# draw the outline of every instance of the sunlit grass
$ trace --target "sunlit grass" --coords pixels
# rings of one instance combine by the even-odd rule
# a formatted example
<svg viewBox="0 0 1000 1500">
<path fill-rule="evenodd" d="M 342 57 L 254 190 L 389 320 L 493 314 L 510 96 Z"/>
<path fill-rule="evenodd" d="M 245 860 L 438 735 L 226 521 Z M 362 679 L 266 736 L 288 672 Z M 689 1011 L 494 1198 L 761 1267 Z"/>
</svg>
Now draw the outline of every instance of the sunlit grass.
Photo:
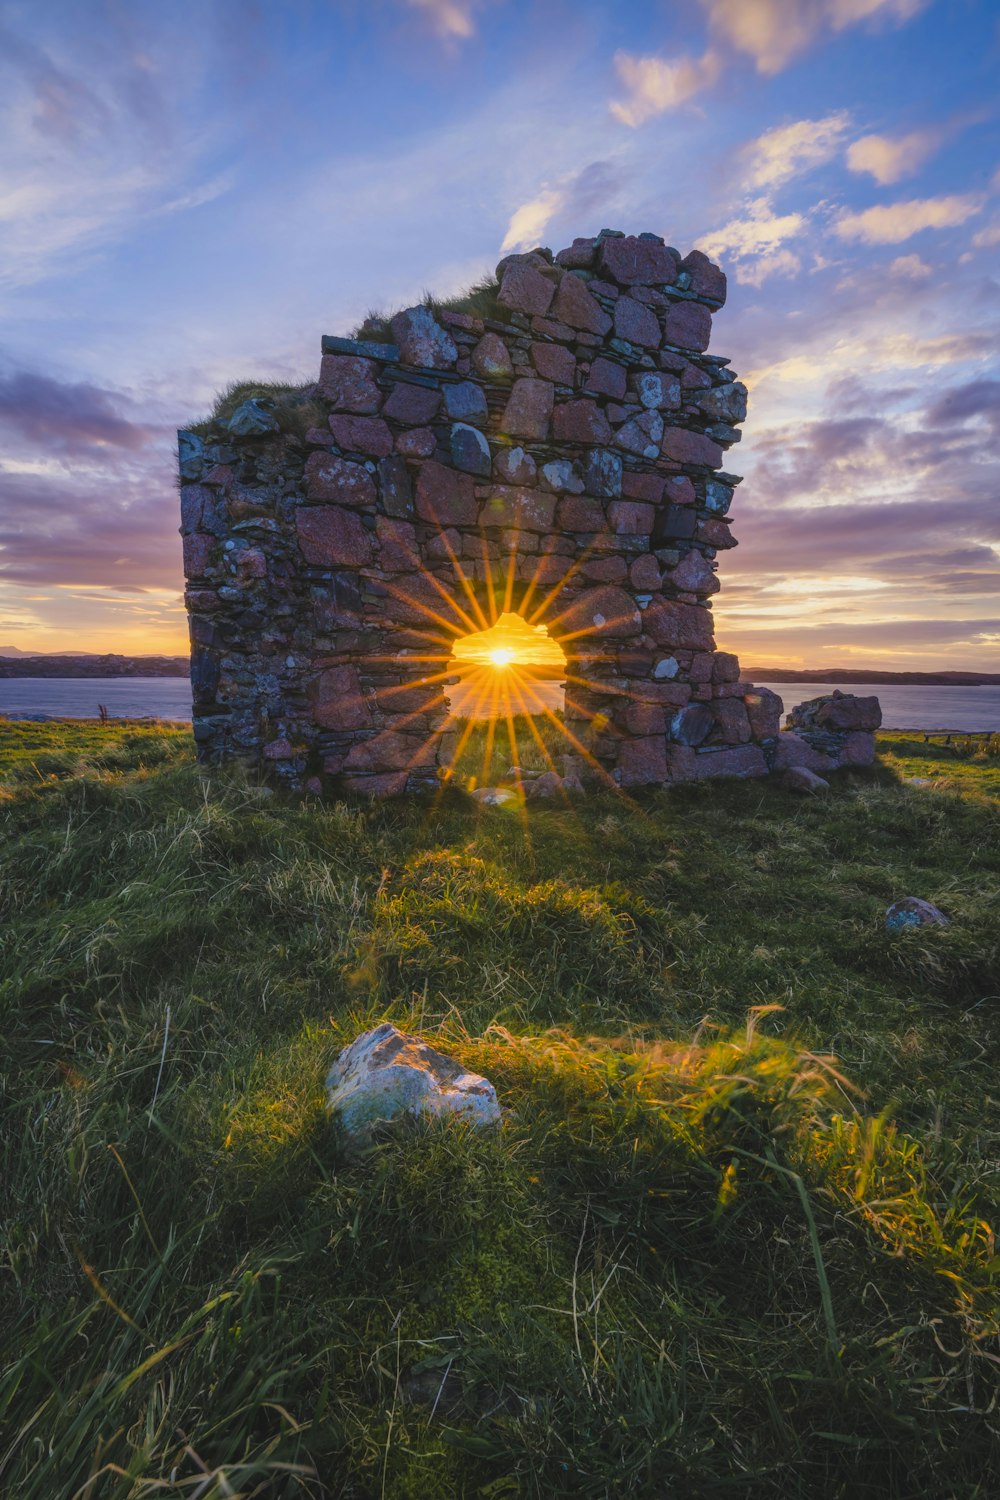
<svg viewBox="0 0 1000 1500">
<path fill-rule="evenodd" d="M 717 784 L 523 809 L 481 809 L 457 792 L 392 804 L 297 802 L 234 774 L 203 775 L 193 764 L 188 731 L 170 726 L 0 724 L 2 1136 L 0 1490 L 31 1500 L 56 1497 L 581 1495 L 989 1496 L 996 1470 L 998 1106 L 996 1093 L 1000 823 L 993 763 L 882 737 L 898 771 L 837 775 L 831 799 L 802 801 L 771 783 Z M 506 1116 L 499 1132 L 415 1128 L 391 1134 L 362 1162 L 343 1160 L 324 1120 L 322 1081 L 333 1055 L 361 1029 L 389 1016 L 494 1079 Z M 886 937 L 881 913 L 900 894 L 925 895 L 952 917 L 949 928 Z M 467 739 L 469 763 L 481 769 L 491 728 L 478 724 Z M 488 770 L 502 775 L 513 751 L 497 725 Z M 525 732 L 521 764 L 544 768 L 542 748 Z"/>
</svg>

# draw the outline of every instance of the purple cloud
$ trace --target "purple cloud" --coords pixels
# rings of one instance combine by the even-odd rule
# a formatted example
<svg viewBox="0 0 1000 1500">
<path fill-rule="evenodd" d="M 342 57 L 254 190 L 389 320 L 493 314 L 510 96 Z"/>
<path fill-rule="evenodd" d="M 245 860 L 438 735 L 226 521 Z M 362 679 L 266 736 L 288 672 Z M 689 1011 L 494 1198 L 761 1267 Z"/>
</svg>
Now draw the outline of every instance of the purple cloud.
<svg viewBox="0 0 1000 1500">
<path fill-rule="evenodd" d="M 26 371 L 15 371 L 0 378 L 0 422 L 32 447 L 43 447 L 47 452 L 77 456 L 108 447 L 135 452 L 145 447 L 157 434 L 155 429 L 122 416 L 119 407 L 124 399 L 121 395 L 87 383 L 64 383 L 50 377 Z"/>
</svg>

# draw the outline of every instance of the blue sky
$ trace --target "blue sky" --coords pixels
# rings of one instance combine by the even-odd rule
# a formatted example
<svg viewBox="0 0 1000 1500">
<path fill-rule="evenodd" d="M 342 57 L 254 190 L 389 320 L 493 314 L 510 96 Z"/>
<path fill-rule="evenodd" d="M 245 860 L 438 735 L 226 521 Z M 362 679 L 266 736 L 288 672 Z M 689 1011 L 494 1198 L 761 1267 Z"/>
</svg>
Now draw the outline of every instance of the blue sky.
<svg viewBox="0 0 1000 1500">
<path fill-rule="evenodd" d="M 0 648 L 184 650 L 173 429 L 208 410 L 215 390 L 236 378 L 315 379 L 321 333 L 345 331 L 368 311 L 455 291 L 494 266 L 503 249 L 562 244 L 606 226 L 659 232 L 683 252 L 700 244 L 729 272 L 729 304 L 716 318 L 712 352 L 728 354 L 752 391 L 744 438 L 726 462 L 746 477 L 733 512 L 740 548 L 723 558 L 717 637 L 748 664 L 1000 667 L 1000 102 L 1000 21 L 995 4 L 961 0 L 697 0 L 686 4 L 536 0 L 304 0 L 286 4 L 34 0 L 0 5 Z"/>
</svg>

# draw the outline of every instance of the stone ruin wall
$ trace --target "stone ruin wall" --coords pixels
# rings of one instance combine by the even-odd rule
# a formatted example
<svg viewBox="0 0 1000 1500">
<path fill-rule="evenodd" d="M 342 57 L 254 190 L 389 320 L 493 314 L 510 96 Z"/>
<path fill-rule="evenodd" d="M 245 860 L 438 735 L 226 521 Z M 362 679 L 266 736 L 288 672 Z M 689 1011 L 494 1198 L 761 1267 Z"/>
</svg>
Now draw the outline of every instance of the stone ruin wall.
<svg viewBox="0 0 1000 1500">
<path fill-rule="evenodd" d="M 725 303 L 726 276 L 698 250 L 682 258 L 657 236 L 603 232 L 554 255 L 544 249 L 502 260 L 496 318 L 413 307 L 392 319 L 390 344 L 324 337 L 319 384 L 303 393 L 313 425 L 295 432 L 252 401 L 206 431 L 179 433 L 183 548 L 192 643 L 194 731 L 201 760 L 264 766 L 291 786 L 386 794 L 437 786 L 453 760 L 457 738 L 439 680 L 473 591 L 488 619 L 499 610 L 510 568 L 516 585 L 510 608 L 529 614 L 547 599 L 543 620 L 568 657 L 565 726 L 585 754 L 567 748 L 562 770 L 594 785 L 634 786 L 724 776 L 757 776 L 798 764 L 817 770 L 872 760 L 873 737 L 862 727 L 803 722 L 801 734 L 779 732 L 780 698 L 741 680 L 736 656 L 715 650 L 710 597 L 719 588 L 717 555 L 735 545 L 728 514 L 738 478 L 720 467 L 746 413 L 746 392 L 722 357 L 707 353 L 713 313 Z"/>
</svg>

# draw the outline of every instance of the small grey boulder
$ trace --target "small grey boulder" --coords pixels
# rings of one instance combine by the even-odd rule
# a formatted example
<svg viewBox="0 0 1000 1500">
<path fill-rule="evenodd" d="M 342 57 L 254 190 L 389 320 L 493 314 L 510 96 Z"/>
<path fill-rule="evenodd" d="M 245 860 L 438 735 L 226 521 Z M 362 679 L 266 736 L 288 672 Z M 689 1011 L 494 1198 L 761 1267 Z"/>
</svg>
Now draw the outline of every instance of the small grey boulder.
<svg viewBox="0 0 1000 1500">
<path fill-rule="evenodd" d="M 225 425 L 234 436 L 254 436 L 278 431 L 279 425 L 268 409 L 272 403 L 266 398 L 249 398 L 237 406 Z"/>
<path fill-rule="evenodd" d="M 782 785 L 788 789 L 797 792 L 812 795 L 819 795 L 830 791 L 830 784 L 821 776 L 804 766 L 792 766 L 785 771 L 782 778 Z"/>
<path fill-rule="evenodd" d="M 949 925 L 949 918 L 935 906 L 924 899 L 909 896 L 896 901 L 887 910 L 885 916 L 885 928 L 891 932 L 898 932 L 909 928 L 927 925 Z"/>
<path fill-rule="evenodd" d="M 389 1022 L 362 1034 L 338 1056 L 327 1077 L 327 1106 L 346 1135 L 363 1144 L 376 1125 L 403 1117 L 455 1116 L 474 1126 L 493 1125 L 501 1119 L 494 1086 L 485 1078 L 465 1070 L 459 1062 L 435 1050 L 419 1038 L 403 1033 Z"/>
</svg>

